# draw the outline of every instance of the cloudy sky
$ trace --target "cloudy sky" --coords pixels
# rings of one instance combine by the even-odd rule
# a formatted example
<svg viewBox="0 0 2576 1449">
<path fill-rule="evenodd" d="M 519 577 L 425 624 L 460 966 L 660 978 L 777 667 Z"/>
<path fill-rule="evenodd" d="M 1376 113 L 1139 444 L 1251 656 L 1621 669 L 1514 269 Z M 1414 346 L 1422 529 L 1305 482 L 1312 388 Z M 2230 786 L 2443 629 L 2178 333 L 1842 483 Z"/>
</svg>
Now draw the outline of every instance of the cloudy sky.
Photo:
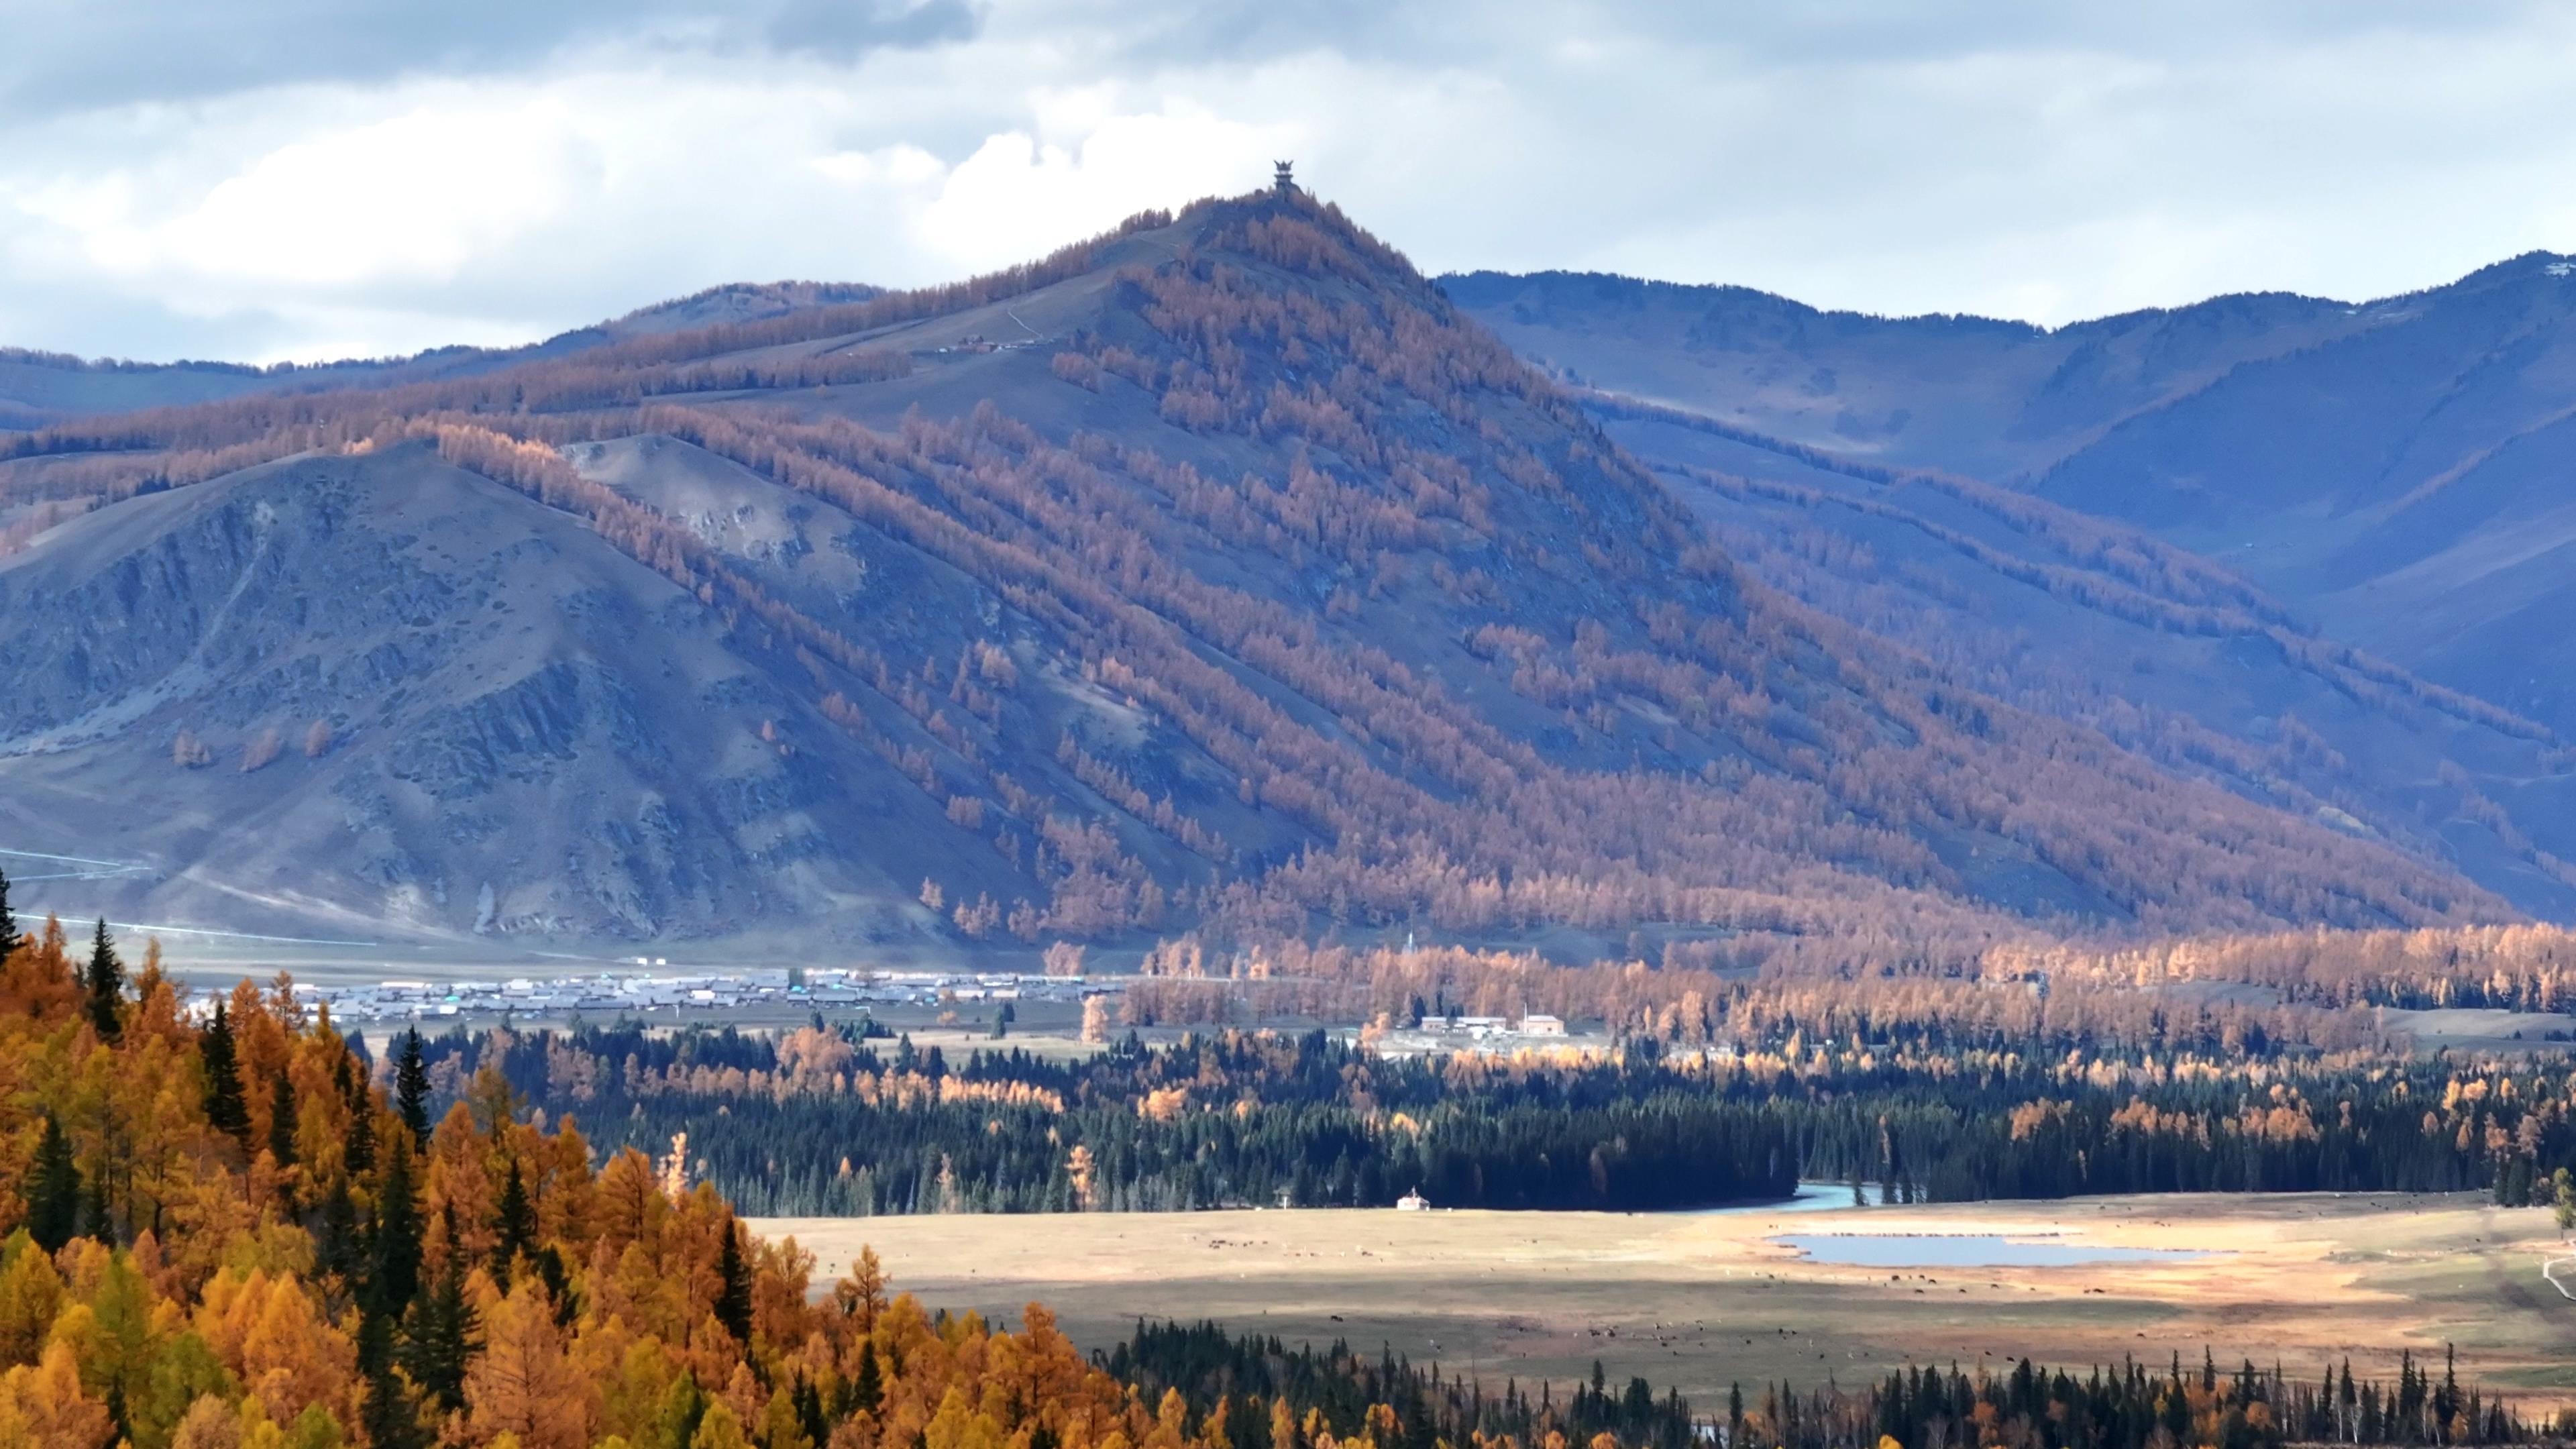
<svg viewBox="0 0 2576 1449">
<path fill-rule="evenodd" d="M 561 0 L 0 0 L 0 342 L 96 355 L 305 359 L 525 340 L 718 282 L 796 277 L 918 285 L 1018 260 L 1146 207 L 1261 185 L 1274 156 L 1430 270 L 1576 268 L 1761 286 L 1821 304 L 1881 311 L 1971 311 L 2051 322 L 2259 287 L 2359 298 L 2415 288 L 2531 248 L 2576 252 L 2576 127 L 2566 125 L 2576 8 L 2475 0 L 2162 0 L 2157 4 L 1803 0 L 1798 4 L 1408 0 Z"/>
</svg>

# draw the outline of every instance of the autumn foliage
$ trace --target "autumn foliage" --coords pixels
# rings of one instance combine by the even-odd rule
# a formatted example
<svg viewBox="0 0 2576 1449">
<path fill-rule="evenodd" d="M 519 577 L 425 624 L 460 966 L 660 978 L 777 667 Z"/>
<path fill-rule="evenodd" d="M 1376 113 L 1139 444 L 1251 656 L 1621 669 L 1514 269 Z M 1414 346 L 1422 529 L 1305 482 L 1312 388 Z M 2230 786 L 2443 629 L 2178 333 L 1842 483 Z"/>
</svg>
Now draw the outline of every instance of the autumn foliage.
<svg viewBox="0 0 2576 1449">
<path fill-rule="evenodd" d="M 943 927 L 968 940 L 1094 940 L 1201 925 L 1219 933 L 1311 937 L 1338 927 L 1416 926 L 1458 941 L 1564 929 L 1727 942 L 1745 963 L 1962 959 L 2064 913 L 2142 933 L 2511 920 L 2512 908 L 2419 861 L 2159 768 L 2106 733 L 2013 708 L 1876 639 L 1760 588 L 1568 395 L 1466 319 L 1394 250 L 1309 197 L 1260 195 L 1151 216 L 1032 265 L 945 288 L 880 296 L 373 392 L 289 393 L 67 424 L 0 443 L 0 491 L 28 507 L 85 507 L 304 452 L 420 448 L 581 519 L 765 649 L 794 660 L 812 713 L 871 753 L 993 872 L 939 885 Z M 803 598 L 765 568 L 578 471 L 565 447 L 644 434 L 679 439 L 791 492 L 853 534 L 996 602 L 990 620 L 923 638 Z M 862 423 L 853 397 L 934 377 L 958 349 L 900 329 L 1078 283 L 1089 320 L 1023 355 L 975 354 L 1026 383 L 965 408 Z M 2259 605 L 2177 557 L 2068 534 L 2065 547 L 2138 584 L 2104 583 L 2173 627 L 2274 627 Z M 1021 399 L 1126 410 L 1101 432 L 1049 421 Z M 2317 665 L 2366 684 L 2366 660 Z"/>
<path fill-rule="evenodd" d="M 53 924 L 6 954 L 0 1001 L 0 1444 L 69 1449 L 452 1444 L 530 1449 L 827 1449 L 1048 1445 L 1074 1449 L 1199 1449 L 1202 1429 L 1090 1368 L 1037 1305 L 1014 1332 L 891 1296 L 872 1255 L 819 1294 L 809 1253 L 749 1236 L 724 1201 L 630 1149 L 598 1164 L 572 1120 L 530 1120 L 494 1073 L 478 1078 L 436 1123 L 412 1122 L 426 1095 L 400 1053 L 370 1069 L 323 1015 L 306 1012 L 284 982 L 192 1003 L 150 956 L 128 990 L 94 993 L 100 957 L 84 962 Z"/>
</svg>

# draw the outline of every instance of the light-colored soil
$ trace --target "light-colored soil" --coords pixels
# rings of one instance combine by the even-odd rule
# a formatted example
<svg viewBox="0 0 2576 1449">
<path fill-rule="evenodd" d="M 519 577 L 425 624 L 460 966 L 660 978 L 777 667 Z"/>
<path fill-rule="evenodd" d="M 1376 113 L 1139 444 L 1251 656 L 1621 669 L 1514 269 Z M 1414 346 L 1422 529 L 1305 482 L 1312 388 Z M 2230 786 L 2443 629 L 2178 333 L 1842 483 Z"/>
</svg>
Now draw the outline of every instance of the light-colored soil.
<svg viewBox="0 0 2576 1449">
<path fill-rule="evenodd" d="M 2445 1046 L 2458 1051 L 2517 1052 L 2560 1049 L 2566 1041 L 2570 1023 L 2559 1013 L 2518 1012 L 2493 1009 L 2448 1008 L 2432 1010 L 2388 1010 L 2382 1016 L 2389 1029 L 2409 1036 L 2419 1051 Z"/>
<path fill-rule="evenodd" d="M 1339 1337 L 1485 1377 L 1569 1381 L 1600 1360 L 1615 1378 L 1638 1373 L 1708 1404 L 1732 1381 L 1856 1382 L 1907 1362 L 1966 1364 L 2015 1358 L 2076 1365 L 2214 1351 L 2223 1366 L 2245 1358 L 2310 1379 L 2348 1353 L 2357 1373 L 2393 1375 L 2401 1350 L 2434 1359 L 2456 1342 L 2463 1374 L 2543 1403 L 2576 1402 L 2576 1308 L 2540 1277 L 2556 1233 L 2541 1210 L 2497 1210 L 2479 1198 L 2380 1194 L 2158 1197 L 1824 1211 L 1641 1215 L 1351 1211 L 763 1220 L 756 1231 L 794 1237 L 817 1256 L 824 1282 L 872 1243 L 896 1282 L 930 1304 L 1015 1321 L 1027 1301 L 1044 1301 L 1084 1347 L 1107 1347 L 1142 1318 L 1216 1319 L 1230 1328 L 1322 1344 Z M 2066 1241 L 2224 1252 L 2204 1260 L 2053 1267 L 1877 1270 L 1815 1264 L 1768 1240 L 1787 1231 L 2052 1234 Z"/>
</svg>

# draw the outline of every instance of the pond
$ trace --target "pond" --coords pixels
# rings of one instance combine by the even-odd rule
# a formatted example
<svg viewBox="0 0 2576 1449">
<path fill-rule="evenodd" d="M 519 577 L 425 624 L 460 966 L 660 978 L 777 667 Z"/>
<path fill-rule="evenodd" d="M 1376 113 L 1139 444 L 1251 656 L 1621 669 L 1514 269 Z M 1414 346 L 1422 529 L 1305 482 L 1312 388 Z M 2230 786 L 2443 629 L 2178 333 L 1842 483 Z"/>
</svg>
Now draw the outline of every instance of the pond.
<svg viewBox="0 0 2576 1449">
<path fill-rule="evenodd" d="M 2019 1238 L 1993 1234 L 1819 1234 L 1784 1234 L 1768 1240 L 1798 1249 L 1807 1260 L 1823 1264 L 1871 1267 L 1936 1267 L 2070 1266 L 2118 1263 L 2181 1263 L 2226 1256 L 2217 1252 L 2080 1243 L 2042 1238 Z"/>
</svg>

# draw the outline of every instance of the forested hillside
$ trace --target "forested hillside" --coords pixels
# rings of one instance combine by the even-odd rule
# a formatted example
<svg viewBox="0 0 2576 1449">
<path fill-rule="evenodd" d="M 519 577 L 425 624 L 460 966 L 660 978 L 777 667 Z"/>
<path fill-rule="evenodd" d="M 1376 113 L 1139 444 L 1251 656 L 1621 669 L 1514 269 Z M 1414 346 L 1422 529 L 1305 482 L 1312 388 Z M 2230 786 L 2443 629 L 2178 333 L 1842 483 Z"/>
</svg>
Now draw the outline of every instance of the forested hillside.
<svg viewBox="0 0 2576 1449">
<path fill-rule="evenodd" d="M 2559 420 L 2576 399 L 2567 371 L 2569 264 L 2536 254 L 2420 294 L 2359 306 L 2285 296 L 2235 297 L 2049 329 L 1971 318 L 1881 318 L 1820 311 L 1755 292 L 1556 274 L 1446 278 L 1459 302 L 1545 370 L 1577 380 L 1594 415 L 1686 499 L 1745 571 L 1825 612 L 1921 651 L 1985 693 L 2102 731 L 2163 766 L 2456 869 L 2528 911 L 2562 920 L 2576 912 L 2576 839 L 2566 807 L 2576 780 L 2551 613 L 2564 528 L 2550 480 L 2565 461 Z"/>
<path fill-rule="evenodd" d="M 1766 587 L 1567 396 L 1334 209 L 1293 191 L 1202 203 L 975 282 L 608 341 L 569 356 L 386 390 L 267 396 L 67 424 L 0 443 L 0 513 L 17 551 L 0 564 L 0 648 L 32 664 L 0 714 L 1 821 L 28 847 L 130 864 L 59 901 L 229 923 L 454 935 L 832 937 L 890 948 L 1127 938 L 1193 925 L 1242 939 L 1341 929 L 1548 940 L 1577 955 L 1722 939 L 1743 959 L 1952 960 L 2029 932 L 2511 920 L 2517 903 L 2331 815 L 2315 792 L 2232 792 L 2092 719 L 2066 720 L 1987 692 L 1973 675 Z M 99 840 L 71 830 L 77 800 L 146 799 L 145 824 Z M 259 848 L 240 853 L 192 821 L 259 819 Z M 524 833 L 528 799 L 580 802 Z"/>
<path fill-rule="evenodd" d="M 0 938 L 0 1398 L 0 1443 L 59 1449 L 315 1449 L 459 1444 L 536 1449 L 808 1449 L 922 1443 L 1197 1447 L 1208 1430 L 1092 1368 L 1033 1305 L 1017 1332 L 928 1312 L 908 1297 L 891 1297 L 872 1258 L 825 1295 L 809 1294 L 810 1256 L 748 1236 L 715 1192 L 630 1151 L 597 1162 L 572 1121 L 534 1124 L 493 1077 L 432 1121 L 418 1064 L 395 1064 L 381 1087 L 328 1023 L 245 981 L 201 1027 L 152 957 L 129 979 L 104 930 L 73 976 L 58 953 Z"/>
<path fill-rule="evenodd" d="M 2492 266 L 2450 285 L 2360 308 L 2375 325 L 2333 343 L 2242 366 L 2206 386 L 2129 416 L 2033 475 L 2029 487 L 2054 501 L 2131 523 L 2229 562 L 2346 637 L 2451 687 L 2475 693 L 2566 734 L 2576 734 L 2576 648 L 2560 624 L 2576 599 L 2568 583 L 2576 505 L 2565 485 L 2576 433 L 2576 262 L 2536 253 Z M 2533 793 L 2532 805 L 2564 812 L 2568 788 L 2560 781 Z"/>
</svg>

